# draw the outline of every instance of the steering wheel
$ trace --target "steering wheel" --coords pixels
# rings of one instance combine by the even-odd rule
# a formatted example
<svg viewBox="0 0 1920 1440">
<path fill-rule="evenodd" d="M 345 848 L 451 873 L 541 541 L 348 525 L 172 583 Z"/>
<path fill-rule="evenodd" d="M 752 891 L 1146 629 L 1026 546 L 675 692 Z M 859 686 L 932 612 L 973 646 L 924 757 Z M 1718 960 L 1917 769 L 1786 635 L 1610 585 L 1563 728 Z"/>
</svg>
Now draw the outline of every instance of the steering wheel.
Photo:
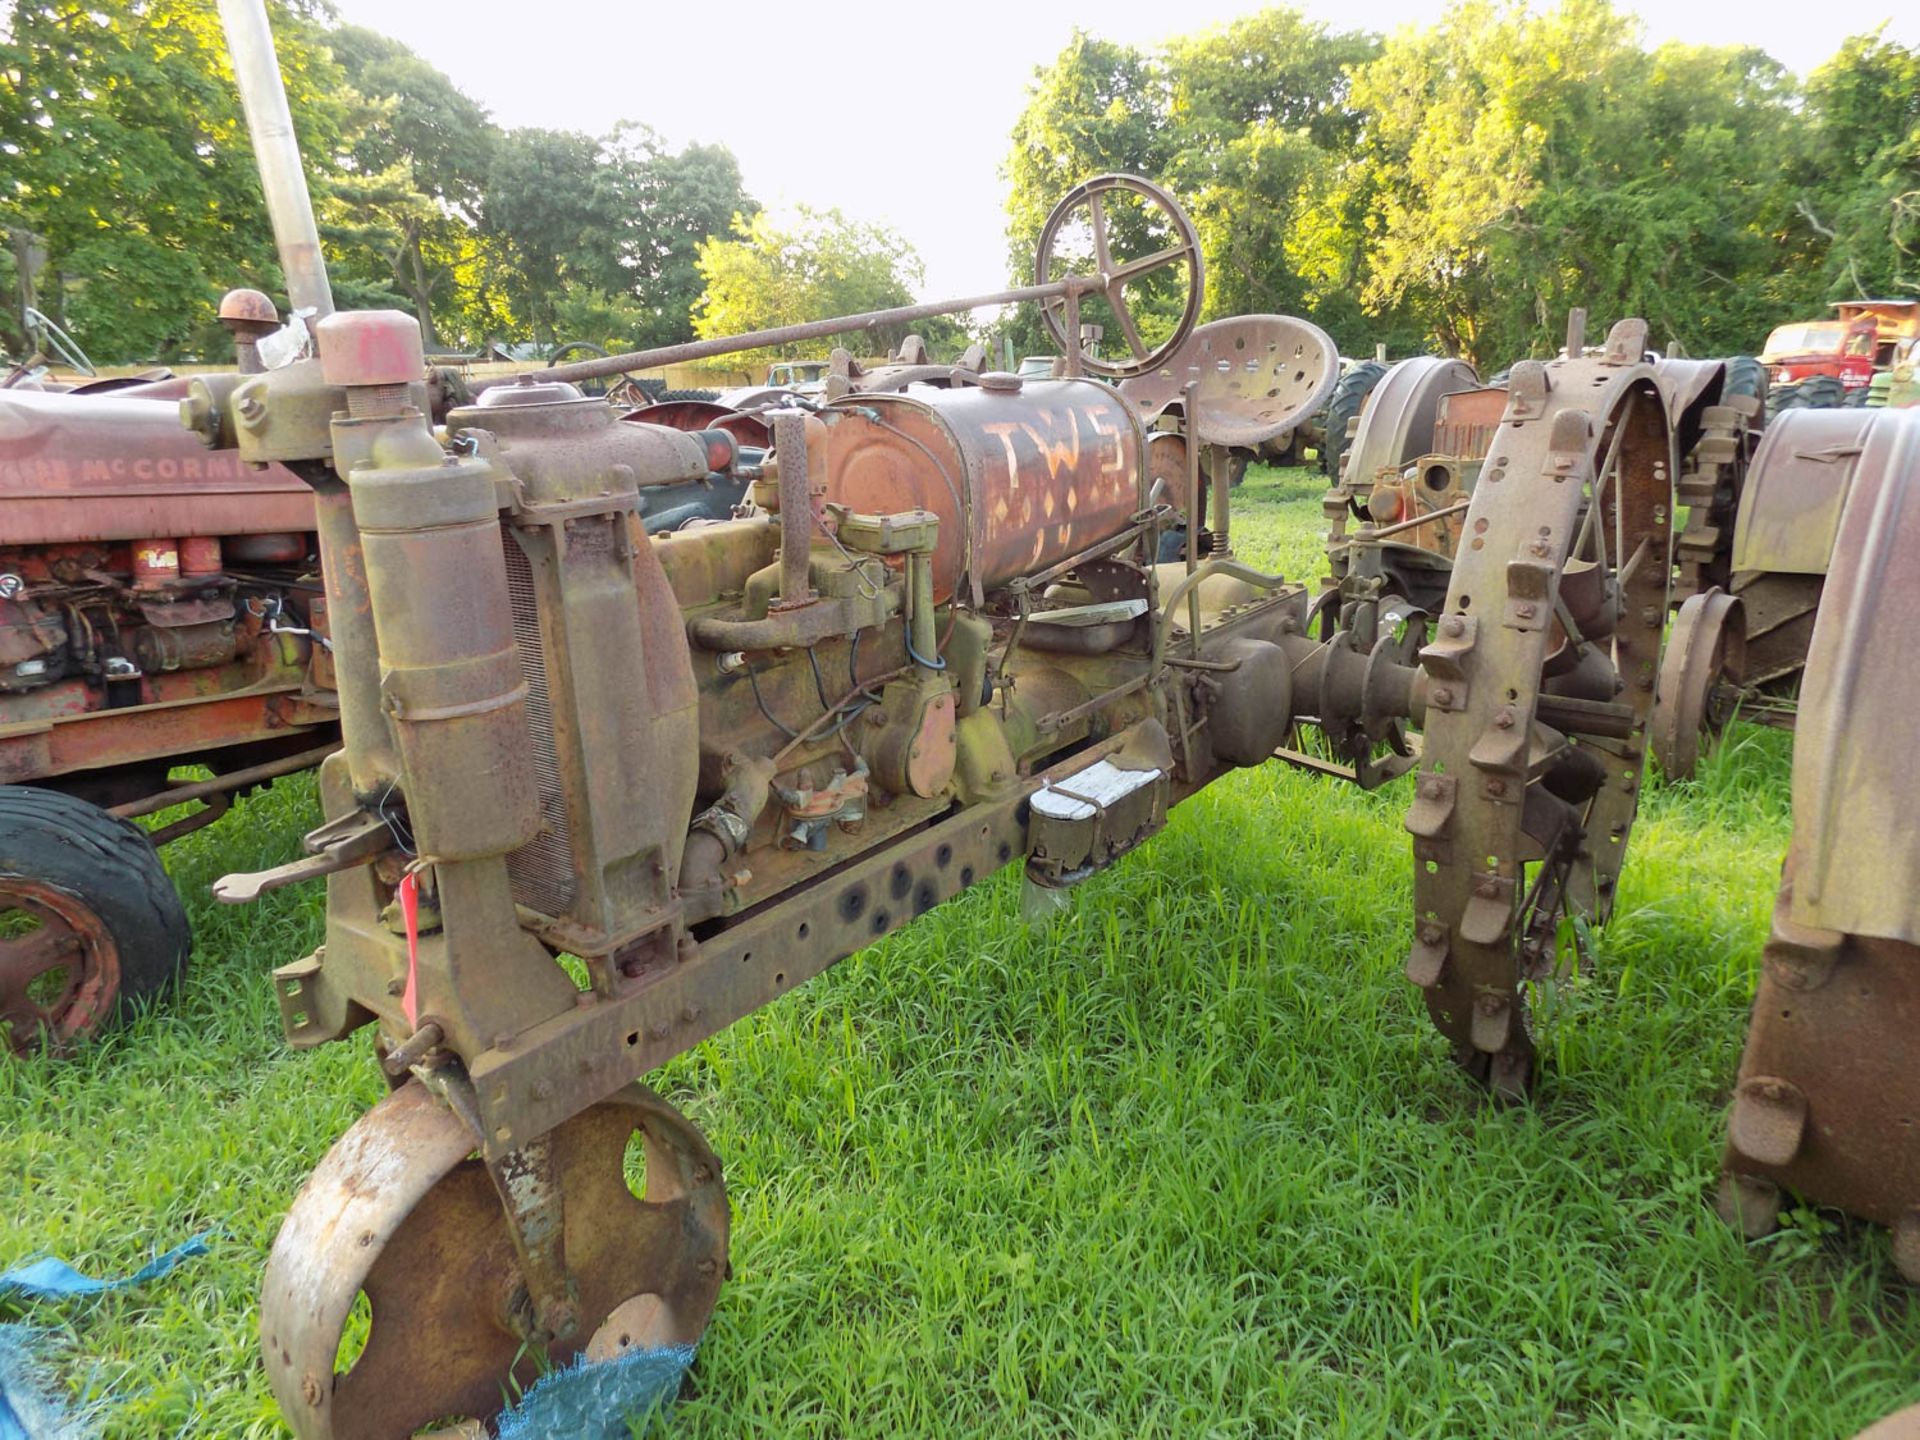
<svg viewBox="0 0 1920 1440">
<path fill-rule="evenodd" d="M 1200 314 L 1204 288 L 1204 265 L 1199 237 L 1186 213 L 1168 191 L 1141 177 L 1117 173 L 1098 176 L 1079 184 L 1058 202 L 1049 215 L 1040 234 L 1035 270 L 1035 283 L 1074 282 L 1081 296 L 1098 295 L 1104 298 L 1132 356 L 1129 360 L 1107 361 L 1082 356 L 1081 367 L 1089 373 L 1118 378 L 1139 375 L 1157 368 L 1185 342 Z M 1168 340 L 1151 349 L 1144 343 L 1126 299 L 1125 289 L 1150 274 L 1183 262 L 1187 268 L 1186 296 L 1179 320 Z M 1121 194 L 1139 196 L 1148 210 L 1161 212 L 1178 243 L 1128 260 L 1113 255 L 1105 197 Z M 1070 218 L 1083 209 L 1087 212 L 1096 274 L 1076 276 L 1057 265 L 1056 247 Z M 1064 316 L 1068 297 L 1061 295 L 1040 301 L 1041 316 L 1052 338 L 1063 350 L 1070 347 Z"/>
<path fill-rule="evenodd" d="M 29 306 L 22 313 L 30 341 L 43 354 L 88 377 L 96 377 L 97 371 L 77 342 L 49 317 L 37 309 Z"/>
<path fill-rule="evenodd" d="M 577 340 L 558 345 L 549 356 L 546 368 L 554 368 L 571 356 L 604 357 L 610 353 L 603 347 L 593 342 Z M 616 393 L 623 384 L 630 384 L 631 376 L 623 375 L 587 382 L 580 386 L 583 395 L 598 397 L 618 398 Z"/>
</svg>

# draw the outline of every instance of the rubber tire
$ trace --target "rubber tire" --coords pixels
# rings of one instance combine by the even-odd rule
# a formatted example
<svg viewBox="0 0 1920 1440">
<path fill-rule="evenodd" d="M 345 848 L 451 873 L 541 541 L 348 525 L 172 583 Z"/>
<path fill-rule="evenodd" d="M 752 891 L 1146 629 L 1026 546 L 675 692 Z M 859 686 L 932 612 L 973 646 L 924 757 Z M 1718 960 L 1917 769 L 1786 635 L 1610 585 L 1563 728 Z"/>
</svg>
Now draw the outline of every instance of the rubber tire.
<svg viewBox="0 0 1920 1440">
<path fill-rule="evenodd" d="M 1847 390 L 1841 403 L 1843 408 L 1866 408 L 1870 393 L 1870 388 L 1865 385 Z"/>
<path fill-rule="evenodd" d="M 1801 407 L 1820 409 L 1843 407 L 1846 396 L 1845 387 L 1837 377 L 1822 374 L 1810 376 L 1798 384 Z"/>
<path fill-rule="evenodd" d="M 1775 415 L 1791 410 L 1805 408 L 1805 402 L 1800 393 L 1800 385 L 1796 383 L 1773 385 L 1767 394 L 1766 413 L 1769 418 Z"/>
<path fill-rule="evenodd" d="M 44 882 L 78 899 L 98 916 L 119 950 L 120 983 L 115 1002 L 115 1017 L 124 1017 L 135 1004 L 160 993 L 184 971 L 191 948 L 190 928 L 184 905 L 143 829 L 87 802 L 53 790 L 9 785 L 0 788 L 0 872 Z"/>
<path fill-rule="evenodd" d="M 1767 395 L 1768 385 L 1765 369 L 1755 357 L 1744 355 L 1730 356 L 1724 361 L 1725 373 L 1722 389 L 1722 399 L 1746 397 L 1764 401 Z"/>
<path fill-rule="evenodd" d="M 707 389 L 667 389 L 663 388 L 655 398 L 655 403 L 664 403 L 678 401 L 714 402 L 719 398 L 720 391 Z"/>
<path fill-rule="evenodd" d="M 1347 429 L 1349 420 L 1359 415 L 1368 396 L 1386 373 L 1386 367 L 1372 360 L 1358 363 L 1338 377 L 1325 409 L 1325 438 L 1319 448 L 1321 472 L 1330 479 L 1338 478 L 1348 442 Z"/>
</svg>

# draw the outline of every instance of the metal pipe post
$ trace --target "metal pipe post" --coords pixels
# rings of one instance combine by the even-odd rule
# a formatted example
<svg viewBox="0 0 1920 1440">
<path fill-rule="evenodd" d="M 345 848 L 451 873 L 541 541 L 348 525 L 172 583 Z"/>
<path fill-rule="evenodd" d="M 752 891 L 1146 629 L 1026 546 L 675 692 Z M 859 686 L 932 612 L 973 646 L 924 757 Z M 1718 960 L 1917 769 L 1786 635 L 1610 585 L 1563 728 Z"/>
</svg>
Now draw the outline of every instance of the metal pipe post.
<svg viewBox="0 0 1920 1440">
<path fill-rule="evenodd" d="M 302 163 L 263 0 L 217 0 L 240 93 L 292 309 L 305 317 L 309 326 L 333 313 L 334 305 Z"/>
<path fill-rule="evenodd" d="M 814 597 L 810 584 L 810 562 L 813 519 L 804 413 L 796 408 L 772 412 L 774 453 L 777 466 L 781 532 L 779 609 L 791 609 L 811 603 Z"/>
</svg>

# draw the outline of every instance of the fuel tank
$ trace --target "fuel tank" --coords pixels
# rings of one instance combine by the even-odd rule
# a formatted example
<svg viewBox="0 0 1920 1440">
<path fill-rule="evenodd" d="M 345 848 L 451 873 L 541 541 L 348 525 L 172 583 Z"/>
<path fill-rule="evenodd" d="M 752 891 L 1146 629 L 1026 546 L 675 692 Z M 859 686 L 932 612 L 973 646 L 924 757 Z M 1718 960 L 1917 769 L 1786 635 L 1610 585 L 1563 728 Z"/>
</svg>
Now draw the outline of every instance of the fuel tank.
<svg viewBox="0 0 1920 1440">
<path fill-rule="evenodd" d="M 920 507 L 941 520 L 933 569 L 935 599 L 942 602 L 965 590 L 971 599 L 1045 568 L 1122 531 L 1140 509 L 1145 430 L 1137 410 L 1112 387 L 1090 378 L 1023 380 L 994 374 L 979 386 L 913 387 L 901 394 L 855 394 L 825 407 L 809 439 L 825 432 L 825 465 L 809 464 L 811 474 L 824 477 L 824 500 L 867 513 L 892 513 Z"/>
<path fill-rule="evenodd" d="M 294 474 L 276 463 L 257 470 L 243 464 L 236 450 L 209 450 L 181 424 L 178 402 L 100 394 L 36 392 L 0 389 L 0 541 L 14 545 L 311 531 L 314 525 L 313 493 Z"/>
</svg>

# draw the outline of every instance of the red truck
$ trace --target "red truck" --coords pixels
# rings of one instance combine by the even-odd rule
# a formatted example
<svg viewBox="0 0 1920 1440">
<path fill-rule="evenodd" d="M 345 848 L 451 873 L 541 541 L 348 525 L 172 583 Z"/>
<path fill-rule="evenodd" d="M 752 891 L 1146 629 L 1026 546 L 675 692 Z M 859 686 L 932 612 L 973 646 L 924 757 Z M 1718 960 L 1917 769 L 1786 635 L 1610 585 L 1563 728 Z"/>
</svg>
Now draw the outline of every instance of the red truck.
<svg viewBox="0 0 1920 1440">
<path fill-rule="evenodd" d="M 1794 322 L 1772 330 L 1760 357 L 1774 385 L 1795 384 L 1817 375 L 1833 376 L 1847 391 L 1866 390 L 1876 372 L 1889 371 L 1913 358 L 1920 337 L 1920 300 L 1858 300 L 1833 304 L 1833 319 Z"/>
</svg>

